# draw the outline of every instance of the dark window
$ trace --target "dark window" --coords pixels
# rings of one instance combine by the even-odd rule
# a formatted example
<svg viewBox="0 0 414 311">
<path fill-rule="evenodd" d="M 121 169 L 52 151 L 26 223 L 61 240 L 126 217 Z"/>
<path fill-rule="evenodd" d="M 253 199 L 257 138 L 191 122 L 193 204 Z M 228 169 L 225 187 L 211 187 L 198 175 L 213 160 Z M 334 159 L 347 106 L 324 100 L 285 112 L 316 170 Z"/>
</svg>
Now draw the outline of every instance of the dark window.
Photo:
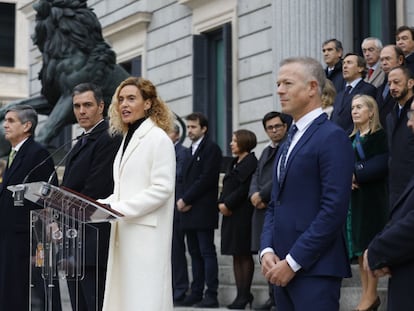
<svg viewBox="0 0 414 311">
<path fill-rule="evenodd" d="M 14 54 L 15 38 L 15 4 L 7 3 L 0 3 L 0 66 L 10 67 L 14 67 Z"/>
<path fill-rule="evenodd" d="M 395 0 L 366 0 L 362 1 L 358 0 L 353 0 L 354 8 L 354 49 L 357 51 L 362 52 L 360 46 L 364 38 L 369 37 L 375 37 L 380 38 L 384 45 L 394 43 L 395 41 L 396 15 Z"/>
<path fill-rule="evenodd" d="M 121 63 L 120 64 L 131 76 L 140 77 L 142 73 L 142 65 L 141 56 L 138 56 L 129 61 Z"/>
<path fill-rule="evenodd" d="M 229 145 L 232 135 L 232 80 L 231 35 L 231 23 L 223 25 L 220 29 L 194 36 L 193 47 L 193 111 L 199 111 L 204 113 L 209 119 L 209 136 L 222 148 L 224 155 L 231 155 Z"/>
</svg>

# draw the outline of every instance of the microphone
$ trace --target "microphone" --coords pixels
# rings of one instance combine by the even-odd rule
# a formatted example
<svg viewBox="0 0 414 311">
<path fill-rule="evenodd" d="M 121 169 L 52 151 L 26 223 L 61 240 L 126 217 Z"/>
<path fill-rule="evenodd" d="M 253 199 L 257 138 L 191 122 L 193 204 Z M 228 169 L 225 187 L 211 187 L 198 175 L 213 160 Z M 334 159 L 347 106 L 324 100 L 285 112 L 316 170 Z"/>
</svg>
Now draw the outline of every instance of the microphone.
<svg viewBox="0 0 414 311">
<path fill-rule="evenodd" d="M 62 165 L 62 164 L 73 150 L 75 145 L 74 144 L 71 148 L 57 164 L 54 170 L 49 177 L 48 182 L 48 184 L 50 184 L 54 176 L 58 177 L 56 172 L 58 167 Z M 74 139 L 71 141 L 82 139 L 89 136 L 91 134 L 89 133 L 84 133 L 78 136 Z"/>
<path fill-rule="evenodd" d="M 22 184 L 25 184 L 28 180 L 32 173 L 41 166 L 43 165 L 51 158 L 65 147 L 74 141 L 76 141 L 84 137 L 89 136 L 90 133 L 85 134 L 85 133 L 82 134 L 74 138 L 69 140 L 59 147 L 52 153 L 42 161 L 30 170 L 23 180 Z M 69 152 L 64 156 L 64 160 L 66 158 L 68 154 L 72 151 L 73 147 L 69 150 Z M 49 178 L 49 183 L 51 179 L 52 178 Z M 55 172 L 55 171 L 51 174 L 53 175 Z M 56 171 L 56 166 L 55 169 Z"/>
</svg>

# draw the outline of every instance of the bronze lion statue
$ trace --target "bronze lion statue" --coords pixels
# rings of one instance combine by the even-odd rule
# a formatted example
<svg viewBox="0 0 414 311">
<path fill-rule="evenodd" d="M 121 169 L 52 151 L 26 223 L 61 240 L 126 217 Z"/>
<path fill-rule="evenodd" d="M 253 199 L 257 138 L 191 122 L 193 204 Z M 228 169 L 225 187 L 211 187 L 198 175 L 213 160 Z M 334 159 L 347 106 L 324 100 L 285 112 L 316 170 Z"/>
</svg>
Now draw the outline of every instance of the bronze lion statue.
<svg viewBox="0 0 414 311">
<path fill-rule="evenodd" d="M 0 120 L 4 119 L 5 112 L 10 105 L 30 104 L 39 114 L 49 115 L 36 137 L 37 141 L 48 146 L 53 138 L 58 135 L 65 125 L 72 124 L 76 122 L 72 109 L 72 100 L 71 93 L 74 86 L 83 82 L 93 82 L 103 88 L 105 105 L 107 109 L 117 86 L 129 75 L 121 66 L 116 64 L 116 55 L 109 45 L 104 40 L 100 23 L 92 9 L 87 7 L 87 0 L 40 0 L 33 5 L 36 15 L 36 23 L 32 40 L 39 49 L 42 55 L 42 67 L 38 75 L 41 85 L 41 95 L 13 102 L 0 109 Z M 4 128 L 0 126 L 0 152 L 2 156 L 9 151 L 9 144 L 4 138 Z"/>
</svg>

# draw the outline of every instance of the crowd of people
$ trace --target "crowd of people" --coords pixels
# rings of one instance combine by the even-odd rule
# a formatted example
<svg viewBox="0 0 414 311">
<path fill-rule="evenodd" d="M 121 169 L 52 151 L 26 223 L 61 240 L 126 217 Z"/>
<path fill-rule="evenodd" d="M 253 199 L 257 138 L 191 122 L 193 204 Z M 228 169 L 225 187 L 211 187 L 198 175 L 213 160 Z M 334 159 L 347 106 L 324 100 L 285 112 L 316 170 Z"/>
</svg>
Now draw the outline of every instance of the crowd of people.
<svg viewBox="0 0 414 311">
<path fill-rule="evenodd" d="M 414 302 L 408 286 L 414 274 L 414 69 L 414 28 L 403 26 L 396 31 L 396 44 L 383 47 L 380 39 L 371 37 L 364 39 L 361 45 L 362 55 L 350 52 L 344 56 L 342 43 L 334 38 L 321 44 L 326 68 L 318 61 L 309 57 L 292 57 L 281 61 L 276 84 L 282 112 L 270 111 L 263 116 L 262 124 L 269 141 L 258 159 L 253 151 L 257 144 L 256 134 L 248 129 L 235 130 L 229 143 L 233 157 L 222 170 L 222 151 L 209 135 L 208 117 L 197 111 L 186 116 L 187 133 L 191 144 L 187 149 L 180 142 L 180 129 L 174 125 L 173 114 L 159 96 L 152 81 L 131 76 L 119 85 L 114 94 L 107 121 L 101 89 L 92 83 L 83 83 L 75 87 L 72 94 L 74 114 L 84 136 L 70 150 L 66 162 L 62 185 L 96 200 L 123 215 L 116 221 L 92 225 L 99 230 L 99 238 L 86 230 L 85 277 L 78 285 L 67 281 L 72 303 L 82 310 L 172 310 L 174 306 L 195 306 L 201 308 L 218 308 L 219 274 L 215 236 L 221 216 L 221 254 L 232 256 L 236 295 L 227 309 L 243 309 L 248 305 L 258 310 L 324 310 L 338 310 L 342 279 L 351 276 L 350 261 L 358 263 L 362 290 L 359 301 L 355 301 L 355 310 L 377 310 L 381 303 L 377 290 L 378 278 L 389 274 L 388 311 L 407 310 Z M 0 303 L 9 310 L 27 310 L 29 303 L 29 266 L 30 256 L 29 211 L 38 207 L 26 201 L 24 207 L 16 209 L 8 186 L 24 182 L 47 181 L 54 172 L 53 161 L 47 150 L 33 140 L 38 114 L 29 106 L 23 105 L 9 108 L 4 121 L 5 136 L 12 148 L 0 184 L 2 224 L 0 231 Z M 251 290 L 256 253 L 259 257 L 263 275 L 269 286 L 267 301 L 255 304 Z M 187 269 L 187 249 L 191 260 L 191 279 Z M 97 245 L 97 252 L 89 252 L 89 245 Z M 224 172 L 221 188 L 219 182 L 220 171 Z"/>
</svg>

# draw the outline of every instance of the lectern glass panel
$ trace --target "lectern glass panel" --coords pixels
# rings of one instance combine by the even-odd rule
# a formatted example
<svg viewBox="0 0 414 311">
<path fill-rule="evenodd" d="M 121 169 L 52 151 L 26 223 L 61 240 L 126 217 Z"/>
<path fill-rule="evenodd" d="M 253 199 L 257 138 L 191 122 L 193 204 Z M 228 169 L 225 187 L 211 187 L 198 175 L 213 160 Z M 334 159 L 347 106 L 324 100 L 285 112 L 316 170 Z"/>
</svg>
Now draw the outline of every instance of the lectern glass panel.
<svg viewBox="0 0 414 311">
<path fill-rule="evenodd" d="M 85 255 L 98 259 L 99 230 L 90 223 L 105 222 L 123 216 L 117 212 L 91 199 L 69 189 L 61 188 L 42 182 L 37 182 L 7 187 L 13 192 L 17 209 L 22 203 L 22 197 L 38 204 L 40 208 L 31 212 L 31 244 L 30 287 L 30 311 L 36 311 L 69 310 L 78 311 L 79 300 L 83 298 L 78 290 L 86 279 L 92 279 L 92 286 L 91 291 L 95 298 L 95 310 L 98 310 L 97 299 L 98 282 L 97 275 L 97 261 L 92 270 L 85 265 Z M 85 253 L 85 238 L 94 237 L 97 242 L 91 246 L 88 242 L 88 249 Z M 69 297 L 72 292 L 72 303 Z"/>
</svg>

